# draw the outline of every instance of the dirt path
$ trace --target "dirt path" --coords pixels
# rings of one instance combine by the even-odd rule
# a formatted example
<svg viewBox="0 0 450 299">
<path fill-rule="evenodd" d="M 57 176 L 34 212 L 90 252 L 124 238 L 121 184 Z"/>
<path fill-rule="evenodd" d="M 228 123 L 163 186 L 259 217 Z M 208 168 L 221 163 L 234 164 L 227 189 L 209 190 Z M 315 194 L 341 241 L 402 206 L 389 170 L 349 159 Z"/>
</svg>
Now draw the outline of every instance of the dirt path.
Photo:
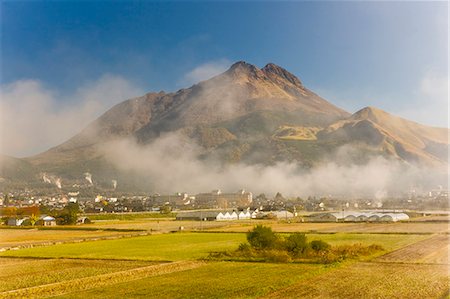
<svg viewBox="0 0 450 299">
<path fill-rule="evenodd" d="M 183 261 L 179 262 L 175 262 L 149 266 L 123 271 L 88 277 L 76 279 L 68 281 L 15 290 L 0 293 L 0 299 L 7 298 L 41 298 L 59 295 L 103 286 L 113 284 L 131 281 L 148 277 L 160 275 L 197 268 L 203 266 L 204 262 L 192 261 Z"/>
<path fill-rule="evenodd" d="M 437 263 L 448 264 L 449 262 L 448 256 L 449 242 L 449 236 L 445 234 L 446 235 L 436 235 L 429 238 L 407 246 L 377 258 L 372 262 L 383 262 L 390 263 L 394 262 L 399 263 Z"/>
</svg>

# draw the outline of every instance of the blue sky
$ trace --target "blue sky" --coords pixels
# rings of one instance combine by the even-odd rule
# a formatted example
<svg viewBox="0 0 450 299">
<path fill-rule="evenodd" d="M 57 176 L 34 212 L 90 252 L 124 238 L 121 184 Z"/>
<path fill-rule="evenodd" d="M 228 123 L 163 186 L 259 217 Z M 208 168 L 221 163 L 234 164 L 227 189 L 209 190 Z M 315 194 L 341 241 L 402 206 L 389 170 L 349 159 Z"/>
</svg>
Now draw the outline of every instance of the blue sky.
<svg viewBox="0 0 450 299">
<path fill-rule="evenodd" d="M 351 112 L 370 105 L 430 125 L 447 126 L 448 62 L 448 2 L 236 2 L 64 1 L 1 1 L 1 81 L 3 98 L 7 100 L 41 92 L 54 114 L 69 110 L 71 105 L 85 105 L 87 98 L 101 102 L 97 109 L 105 109 L 124 98 L 117 96 L 109 102 L 103 99 L 92 99 L 91 89 L 97 90 L 96 97 L 102 97 L 101 88 L 108 90 L 109 79 L 119 80 L 123 88 L 116 93 L 125 97 L 149 91 L 174 91 L 223 70 L 235 61 L 244 60 L 261 67 L 270 61 L 280 65 L 299 77 L 305 85 L 335 104 Z M 97 116 L 97 112 L 85 118 Z M 15 111 L 20 108 L 8 107 Z"/>
</svg>

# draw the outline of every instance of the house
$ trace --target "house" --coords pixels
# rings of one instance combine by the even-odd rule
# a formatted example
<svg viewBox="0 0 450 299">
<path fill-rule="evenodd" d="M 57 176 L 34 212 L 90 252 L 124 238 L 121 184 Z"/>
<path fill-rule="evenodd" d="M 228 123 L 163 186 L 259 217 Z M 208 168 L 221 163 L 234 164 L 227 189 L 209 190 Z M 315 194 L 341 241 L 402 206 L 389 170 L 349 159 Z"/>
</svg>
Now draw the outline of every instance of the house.
<svg viewBox="0 0 450 299">
<path fill-rule="evenodd" d="M 38 222 L 37 223 L 38 225 L 47 226 L 56 226 L 56 219 L 54 217 L 50 216 L 41 216 Z"/>
<path fill-rule="evenodd" d="M 239 212 L 238 217 L 239 220 L 251 219 L 252 215 L 251 215 L 249 210 L 245 211 L 243 211 Z"/>
<path fill-rule="evenodd" d="M 218 220 L 217 218 L 219 214 L 222 214 L 220 212 L 214 211 L 189 211 L 187 212 L 181 212 L 176 215 L 176 220 L 182 220 L 186 221 L 186 220 L 207 221 L 211 221 Z"/>
<path fill-rule="evenodd" d="M 91 221 L 88 217 L 82 216 L 83 217 L 78 217 L 77 222 L 77 224 L 86 224 L 91 223 Z"/>
<path fill-rule="evenodd" d="M 272 211 L 268 213 L 272 216 L 269 218 L 286 219 L 290 219 L 294 217 L 294 214 L 288 211 Z"/>
<path fill-rule="evenodd" d="M 250 211 L 244 211 L 240 212 L 232 211 L 213 211 L 210 210 L 206 211 L 191 211 L 181 212 L 176 215 L 176 220 L 190 220 L 213 221 L 232 221 L 242 219 L 250 219 L 251 215 Z"/>
<path fill-rule="evenodd" d="M 337 213 L 321 213 L 319 214 L 313 215 L 310 219 L 311 221 L 316 222 L 337 222 L 339 218 L 338 219 Z"/>
<path fill-rule="evenodd" d="M 28 219 L 26 218 L 21 218 L 23 219 L 15 218 L 9 218 L 7 221 L 7 225 L 10 226 L 19 226 L 23 225 L 24 221 Z"/>
</svg>

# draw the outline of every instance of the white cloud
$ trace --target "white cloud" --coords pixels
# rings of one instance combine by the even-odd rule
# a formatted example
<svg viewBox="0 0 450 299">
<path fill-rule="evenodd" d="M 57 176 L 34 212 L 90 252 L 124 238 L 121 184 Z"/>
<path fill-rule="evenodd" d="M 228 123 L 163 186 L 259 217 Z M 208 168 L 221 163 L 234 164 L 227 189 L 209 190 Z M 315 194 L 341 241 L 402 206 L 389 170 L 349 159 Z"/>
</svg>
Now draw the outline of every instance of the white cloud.
<svg viewBox="0 0 450 299">
<path fill-rule="evenodd" d="M 205 158 L 203 148 L 179 133 L 171 132 L 164 135 L 149 144 L 143 145 L 132 139 L 115 140 L 103 145 L 100 150 L 106 159 L 119 169 L 130 175 L 135 175 L 140 178 L 145 186 L 153 186 L 155 192 L 168 193 L 183 191 L 194 193 L 217 189 L 233 191 L 243 188 L 259 193 L 273 194 L 278 191 L 290 196 L 326 195 L 331 194 L 335 195 L 358 196 L 366 195 L 380 197 L 390 192 L 394 193 L 407 191 L 413 186 L 418 190 L 423 190 L 439 183 L 445 184 L 447 176 L 436 170 L 430 169 L 424 169 L 381 157 L 374 157 L 368 160 L 363 164 L 356 164 L 352 162 L 358 150 L 346 145 L 339 148 L 320 164 L 309 170 L 302 169 L 295 163 L 281 162 L 271 166 L 257 165 L 249 165 L 241 163 L 224 165 L 213 157 Z"/>
<path fill-rule="evenodd" d="M 182 82 L 184 84 L 189 85 L 197 83 L 201 81 L 209 79 L 227 70 L 230 65 L 229 61 L 225 59 L 221 59 L 221 60 L 209 62 L 200 65 L 196 67 L 184 75 Z"/>
<path fill-rule="evenodd" d="M 143 95 L 143 91 L 122 77 L 114 75 L 104 75 L 97 80 L 76 90 L 72 95 L 62 95 L 56 91 L 46 88 L 39 80 L 20 80 L 0 87 L 0 153 L 20 157 L 36 154 L 60 143 L 65 141 L 80 131 L 90 122 L 103 113 L 114 104 L 135 96 Z"/>
<path fill-rule="evenodd" d="M 411 101 L 407 106 L 398 112 L 398 114 L 410 119 L 424 124 L 443 127 L 448 125 L 448 96 L 449 80 L 448 76 L 439 74 L 435 72 L 427 72 L 421 80 L 415 93 L 415 100 Z"/>
</svg>

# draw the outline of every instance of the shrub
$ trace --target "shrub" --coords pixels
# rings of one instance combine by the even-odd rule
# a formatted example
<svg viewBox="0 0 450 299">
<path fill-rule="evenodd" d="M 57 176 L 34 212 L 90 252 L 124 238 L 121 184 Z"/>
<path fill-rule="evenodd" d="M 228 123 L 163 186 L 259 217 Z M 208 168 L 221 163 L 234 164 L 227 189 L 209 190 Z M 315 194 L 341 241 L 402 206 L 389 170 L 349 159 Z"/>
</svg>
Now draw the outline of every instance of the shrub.
<svg viewBox="0 0 450 299">
<path fill-rule="evenodd" d="M 299 256 L 306 253 L 306 252 L 308 248 L 307 238 L 305 234 L 299 233 L 294 233 L 289 236 L 285 241 L 284 246 L 286 250 L 294 256 Z"/>
<path fill-rule="evenodd" d="M 291 262 L 291 258 L 289 254 L 285 251 L 279 250 L 264 250 L 266 251 L 262 251 L 262 256 L 264 259 L 264 260 L 268 262 L 283 263 Z"/>
<path fill-rule="evenodd" d="M 257 225 L 253 230 L 248 232 L 247 235 L 247 239 L 249 243 L 253 248 L 258 249 L 270 249 L 275 248 L 278 244 L 278 239 L 277 235 L 273 232 L 271 228 L 261 225 Z"/>
<path fill-rule="evenodd" d="M 247 252 L 251 250 L 251 246 L 247 243 L 241 243 L 238 248 L 238 251 L 245 252 Z"/>
<path fill-rule="evenodd" d="M 312 249 L 317 252 L 328 251 L 330 249 L 330 245 L 327 243 L 321 240 L 315 240 L 310 243 Z"/>
</svg>

